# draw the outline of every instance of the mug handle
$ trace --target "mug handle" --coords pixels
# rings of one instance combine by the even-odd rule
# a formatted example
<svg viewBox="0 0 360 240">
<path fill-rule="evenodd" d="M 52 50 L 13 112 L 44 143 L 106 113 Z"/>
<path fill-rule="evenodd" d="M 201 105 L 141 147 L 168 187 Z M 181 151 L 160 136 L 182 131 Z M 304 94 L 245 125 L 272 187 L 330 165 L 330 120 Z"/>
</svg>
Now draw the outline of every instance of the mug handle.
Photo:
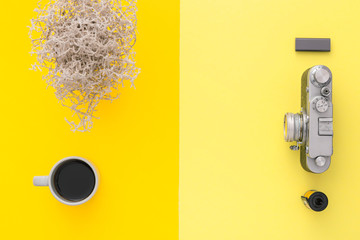
<svg viewBox="0 0 360 240">
<path fill-rule="evenodd" d="M 33 182 L 34 186 L 48 186 L 49 184 L 48 179 L 50 178 L 47 176 L 36 176 L 33 178 Z"/>
</svg>

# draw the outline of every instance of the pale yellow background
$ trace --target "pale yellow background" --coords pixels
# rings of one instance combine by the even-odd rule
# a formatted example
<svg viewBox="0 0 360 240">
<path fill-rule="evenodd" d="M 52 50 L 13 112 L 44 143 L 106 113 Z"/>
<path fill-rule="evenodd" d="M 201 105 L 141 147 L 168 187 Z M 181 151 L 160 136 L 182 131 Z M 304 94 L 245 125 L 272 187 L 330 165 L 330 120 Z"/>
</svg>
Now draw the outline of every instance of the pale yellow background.
<svg viewBox="0 0 360 240">
<path fill-rule="evenodd" d="M 179 1 L 138 1 L 138 40 L 136 45 L 137 57 L 137 65 L 143 70 L 135 83 L 137 89 L 130 89 L 128 84 L 122 89 L 120 99 L 112 103 L 106 102 L 99 104 L 97 115 L 101 119 L 94 122 L 94 127 L 90 133 L 72 133 L 64 118 L 69 112 L 57 102 L 52 89 L 46 89 L 46 84 L 41 78 L 41 73 L 28 70 L 34 61 L 34 57 L 30 57 L 30 41 L 28 37 L 28 28 L 37 0 L 21 1 L 1 1 L 0 20 L 1 31 L 0 46 L 0 70 L 1 76 L 0 97 L 1 117 L 0 212 L 0 239 L 146 239 L 165 240 L 178 239 L 178 154 L 179 142 L 178 138 L 179 100 Z M 58 160 L 71 155 L 77 155 L 87 158 L 97 166 L 100 173 L 100 185 L 97 193 L 89 202 L 81 206 L 72 207 L 61 204 L 51 194 L 48 188 L 33 187 L 32 182 L 33 175 L 46 175 Z"/>
<path fill-rule="evenodd" d="M 360 51 L 360 1 L 262 0 L 181 0 L 180 117 L 180 240 L 211 240 L 272 239 L 277 240 L 314 239 L 360 239 L 360 149 L 359 145 L 360 127 L 360 81 L 358 72 Z M 304 171 L 300 166 L 299 152 L 292 152 L 283 138 L 283 116 L 286 111 L 300 112 L 300 78 L 304 70 L 316 64 L 326 64 L 333 72 L 334 134 L 334 153 L 330 169 L 323 174 L 315 175 Z M 331 37 L 333 50 L 329 53 L 295 53 L 295 37 Z M 300 199 L 301 194 L 310 189 L 317 189 L 325 192 L 329 198 L 329 206 L 324 212 L 316 213 L 305 208 Z"/>
</svg>

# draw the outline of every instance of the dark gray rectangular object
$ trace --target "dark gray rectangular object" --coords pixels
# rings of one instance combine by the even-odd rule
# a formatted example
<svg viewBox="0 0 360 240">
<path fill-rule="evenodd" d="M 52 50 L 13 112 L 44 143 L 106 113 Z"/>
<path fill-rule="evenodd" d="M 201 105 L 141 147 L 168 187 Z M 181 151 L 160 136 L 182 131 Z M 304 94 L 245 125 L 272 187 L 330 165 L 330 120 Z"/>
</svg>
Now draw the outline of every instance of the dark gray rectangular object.
<svg viewBox="0 0 360 240">
<path fill-rule="evenodd" d="M 296 38 L 295 41 L 295 47 L 296 51 L 324 51 L 328 52 L 331 50 L 330 39 L 331 38 Z"/>
</svg>

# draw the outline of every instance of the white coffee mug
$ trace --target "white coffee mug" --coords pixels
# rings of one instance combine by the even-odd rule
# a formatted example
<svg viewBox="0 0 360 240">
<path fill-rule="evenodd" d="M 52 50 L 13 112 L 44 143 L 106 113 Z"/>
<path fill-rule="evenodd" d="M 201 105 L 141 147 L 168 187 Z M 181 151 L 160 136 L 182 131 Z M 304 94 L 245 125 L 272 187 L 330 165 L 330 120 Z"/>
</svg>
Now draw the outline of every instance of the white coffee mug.
<svg viewBox="0 0 360 240">
<path fill-rule="evenodd" d="M 65 204 L 73 206 L 75 205 L 79 205 L 84 203 L 91 199 L 94 195 L 98 187 L 99 183 L 99 179 L 97 171 L 93 164 L 87 160 L 83 158 L 75 156 L 71 157 L 68 157 L 61 160 L 54 165 L 50 172 L 49 176 L 35 176 L 33 179 L 33 184 L 36 186 L 49 186 L 51 192 L 54 197 L 59 201 Z M 60 195 L 60 194 L 56 189 L 54 179 L 55 174 L 59 168 L 61 166 L 65 163 L 69 161 L 73 161 L 75 160 L 80 161 L 84 163 L 90 167 L 94 174 L 95 182 L 92 192 L 84 199 L 77 201 L 75 201 L 67 199 Z"/>
</svg>

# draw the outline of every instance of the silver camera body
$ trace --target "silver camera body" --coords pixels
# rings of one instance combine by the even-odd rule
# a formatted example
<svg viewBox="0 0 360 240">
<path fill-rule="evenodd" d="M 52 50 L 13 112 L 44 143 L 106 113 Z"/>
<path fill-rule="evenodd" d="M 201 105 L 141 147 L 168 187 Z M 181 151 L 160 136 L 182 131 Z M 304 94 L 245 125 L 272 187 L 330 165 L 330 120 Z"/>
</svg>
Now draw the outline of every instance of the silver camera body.
<svg viewBox="0 0 360 240">
<path fill-rule="evenodd" d="M 308 69 L 303 73 L 301 81 L 301 112 L 297 114 L 289 113 L 285 113 L 284 124 L 284 134 L 285 140 L 289 142 L 296 141 L 296 145 L 289 147 L 293 150 L 300 150 L 300 159 L 302 167 L 307 171 L 315 173 L 321 173 L 325 171 L 329 168 L 331 161 L 331 157 L 333 153 L 333 115 L 332 92 L 332 73 L 328 67 L 321 65 L 317 65 Z"/>
</svg>

